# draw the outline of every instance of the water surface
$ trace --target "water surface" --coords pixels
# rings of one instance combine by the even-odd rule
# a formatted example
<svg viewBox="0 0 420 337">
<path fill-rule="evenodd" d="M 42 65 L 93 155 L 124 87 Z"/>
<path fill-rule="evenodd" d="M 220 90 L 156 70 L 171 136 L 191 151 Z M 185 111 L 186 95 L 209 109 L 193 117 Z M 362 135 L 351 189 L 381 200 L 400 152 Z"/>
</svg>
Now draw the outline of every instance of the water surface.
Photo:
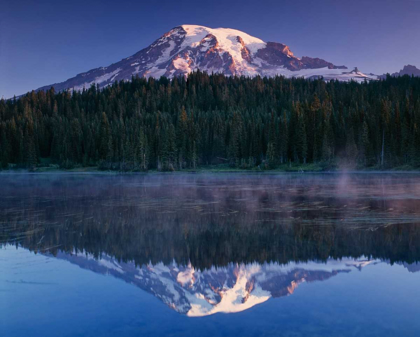
<svg viewBox="0 0 420 337">
<path fill-rule="evenodd" d="M 113 175 L 10 175 L 2 174 L 0 180 L 0 336 L 230 336 L 234 335 L 263 336 L 419 336 L 420 329 L 420 175 L 412 174 L 177 174 Z"/>
</svg>

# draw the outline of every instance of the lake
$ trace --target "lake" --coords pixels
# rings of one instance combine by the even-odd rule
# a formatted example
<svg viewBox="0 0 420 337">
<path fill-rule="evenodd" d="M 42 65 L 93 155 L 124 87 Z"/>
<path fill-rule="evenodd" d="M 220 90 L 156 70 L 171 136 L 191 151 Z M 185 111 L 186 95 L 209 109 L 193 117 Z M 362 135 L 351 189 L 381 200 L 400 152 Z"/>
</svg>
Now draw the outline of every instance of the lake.
<svg viewBox="0 0 420 337">
<path fill-rule="evenodd" d="M 405 173 L 293 174 L 188 173 L 115 175 L 107 174 L 0 174 L 0 337 L 114 336 L 420 336 L 420 175 Z"/>
</svg>

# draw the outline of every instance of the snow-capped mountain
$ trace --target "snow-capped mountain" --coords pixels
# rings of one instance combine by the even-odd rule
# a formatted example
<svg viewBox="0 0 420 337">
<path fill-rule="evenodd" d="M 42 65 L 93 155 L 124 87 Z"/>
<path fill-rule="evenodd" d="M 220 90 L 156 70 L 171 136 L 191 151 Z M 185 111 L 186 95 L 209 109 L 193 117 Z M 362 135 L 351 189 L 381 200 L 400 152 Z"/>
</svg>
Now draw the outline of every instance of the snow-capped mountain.
<svg viewBox="0 0 420 337">
<path fill-rule="evenodd" d="M 199 70 L 211 73 L 220 73 L 230 76 L 234 75 L 241 76 L 269 76 L 282 75 L 286 77 L 293 77 L 316 78 L 322 76 L 326 79 L 338 79 L 344 81 L 354 80 L 359 81 L 377 79 L 377 76 L 363 74 L 356 69 L 349 72 L 345 66 L 338 66 L 319 58 L 304 57 L 300 58 L 296 57 L 286 44 L 272 42 L 266 42 L 235 29 L 220 28 L 214 29 L 202 26 L 192 25 L 183 25 L 174 28 L 158 39 L 148 47 L 125 59 L 106 67 L 100 67 L 78 75 L 63 82 L 43 87 L 37 90 L 45 90 L 53 86 L 58 91 L 67 89 L 76 90 L 81 90 L 95 84 L 102 88 L 120 80 L 130 80 L 133 76 L 158 78 L 164 76 L 169 78 L 185 75 L 193 71 Z"/>
<path fill-rule="evenodd" d="M 58 253 L 57 257 L 98 273 L 112 275 L 136 286 L 154 295 L 169 307 L 182 314 L 193 317 L 211 315 L 217 313 L 233 313 L 243 311 L 272 298 L 291 295 L 301 283 L 326 280 L 340 273 L 347 273 L 357 269 L 360 270 L 370 264 L 375 264 L 381 262 L 378 260 L 356 259 L 343 259 L 339 261 L 330 259 L 325 263 L 321 262 L 293 263 L 282 265 L 277 263 L 251 264 L 244 264 L 232 263 L 225 267 L 212 268 L 204 270 L 197 270 L 192 265 L 184 266 L 178 265 L 174 262 L 168 265 L 162 263 L 145 265 L 140 268 L 133 263 L 119 262 L 109 256 L 103 255 L 99 260 L 88 254 L 75 252 L 70 255 L 62 253 Z"/>
</svg>

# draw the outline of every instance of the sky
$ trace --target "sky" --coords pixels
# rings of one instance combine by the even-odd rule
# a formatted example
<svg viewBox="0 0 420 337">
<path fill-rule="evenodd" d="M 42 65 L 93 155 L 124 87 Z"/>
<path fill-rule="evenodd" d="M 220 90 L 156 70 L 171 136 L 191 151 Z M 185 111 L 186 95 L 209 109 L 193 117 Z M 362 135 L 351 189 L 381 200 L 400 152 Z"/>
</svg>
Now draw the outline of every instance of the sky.
<svg viewBox="0 0 420 337">
<path fill-rule="evenodd" d="M 296 56 L 320 57 L 337 65 L 345 65 L 351 68 L 357 66 L 361 71 L 378 74 L 399 71 L 406 64 L 420 65 L 420 0 L 252 0 L 205 0 L 154 0 L 142 1 L 74 0 L 70 1 L 54 0 L 0 0 L 0 97 L 8 98 L 37 88 L 41 86 L 63 81 L 78 74 L 100 66 L 107 66 L 133 54 L 146 47 L 166 32 L 181 24 L 195 24 L 215 28 L 221 27 L 238 29 L 263 40 L 287 44 Z"/>
</svg>

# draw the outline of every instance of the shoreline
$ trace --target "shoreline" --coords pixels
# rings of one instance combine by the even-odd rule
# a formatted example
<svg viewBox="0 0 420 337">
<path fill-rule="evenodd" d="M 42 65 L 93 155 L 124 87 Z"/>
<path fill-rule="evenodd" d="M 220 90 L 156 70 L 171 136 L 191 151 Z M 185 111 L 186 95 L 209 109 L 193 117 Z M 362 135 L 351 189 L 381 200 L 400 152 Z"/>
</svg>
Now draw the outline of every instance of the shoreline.
<svg viewBox="0 0 420 337">
<path fill-rule="evenodd" d="M 399 168 L 382 170 L 374 169 L 345 169 L 323 170 L 297 169 L 293 170 L 277 169 L 266 170 L 246 169 L 235 169 L 203 167 L 195 169 L 187 169 L 180 171 L 159 171 L 155 170 L 143 171 L 128 171 L 106 170 L 100 170 L 96 167 L 86 167 L 70 169 L 50 168 L 42 167 L 36 170 L 22 169 L 14 169 L 0 170 L 0 175 L 17 175 L 21 174 L 30 175 L 68 174 L 75 174 L 119 175 L 148 175 L 163 174 L 167 175 L 172 174 L 207 174 L 205 173 L 220 174 L 224 173 L 231 174 L 262 174 L 266 175 L 287 174 L 420 174 L 420 169 L 397 169 Z"/>
</svg>

